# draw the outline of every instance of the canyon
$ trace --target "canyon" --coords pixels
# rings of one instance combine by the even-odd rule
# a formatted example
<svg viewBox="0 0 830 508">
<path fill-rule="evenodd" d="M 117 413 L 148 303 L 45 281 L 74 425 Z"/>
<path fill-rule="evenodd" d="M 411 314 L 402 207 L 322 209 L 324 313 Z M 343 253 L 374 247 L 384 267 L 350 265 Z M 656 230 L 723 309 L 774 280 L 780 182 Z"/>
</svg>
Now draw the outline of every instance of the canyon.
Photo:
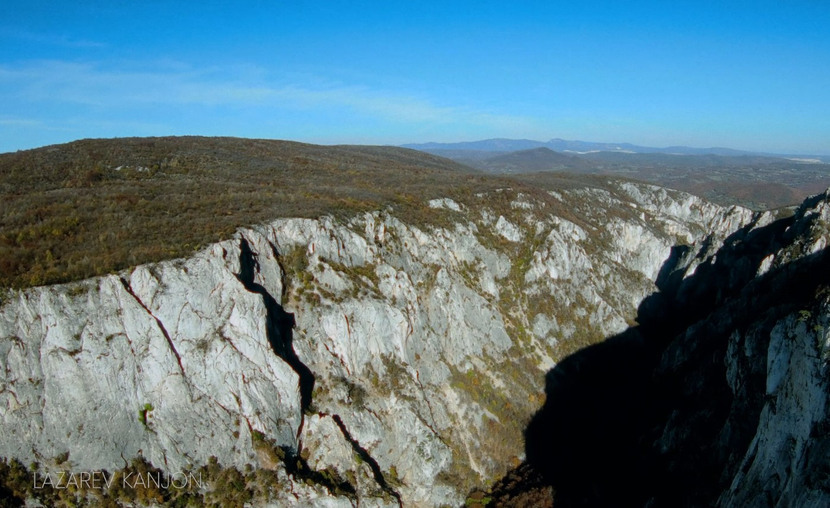
<svg viewBox="0 0 830 508">
<path fill-rule="evenodd" d="M 267 469 L 275 480 L 258 503 L 309 506 L 459 506 L 474 489 L 485 489 L 512 468 L 528 463 L 548 479 L 561 506 L 621 501 L 623 505 L 819 505 L 830 501 L 828 370 L 830 306 L 826 246 L 830 222 L 830 197 L 821 193 L 791 211 L 759 212 L 736 206 L 720 206 L 681 192 L 610 177 L 530 194 L 518 185 L 423 201 L 422 206 L 440 214 L 441 221 L 422 222 L 391 207 L 312 218 L 281 218 L 246 227 L 185 257 L 144 264 L 80 281 L 5 291 L 0 308 L 0 457 L 38 465 L 38 470 L 111 471 L 129 467 L 138 458 L 171 476 L 212 464 L 239 471 Z M 698 483 L 681 481 L 694 470 L 705 471 Z"/>
</svg>

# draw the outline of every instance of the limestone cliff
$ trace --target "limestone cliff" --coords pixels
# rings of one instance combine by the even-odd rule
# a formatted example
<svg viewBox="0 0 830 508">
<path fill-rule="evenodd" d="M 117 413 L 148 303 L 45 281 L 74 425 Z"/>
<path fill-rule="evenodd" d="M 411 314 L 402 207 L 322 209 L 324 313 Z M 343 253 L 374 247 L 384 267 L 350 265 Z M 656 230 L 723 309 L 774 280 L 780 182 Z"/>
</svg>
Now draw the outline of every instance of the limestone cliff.
<svg viewBox="0 0 830 508">
<path fill-rule="evenodd" d="M 567 358 L 547 374 L 547 403 L 535 416 L 526 433 L 529 462 L 553 484 L 556 506 L 825 506 L 830 504 L 830 411 L 830 372 L 827 367 L 830 350 L 830 260 L 826 247 L 830 221 L 830 197 L 826 193 L 807 200 L 793 216 L 775 220 L 765 215 L 733 232 L 721 242 L 712 242 L 697 251 L 679 245 L 666 261 L 657 282 L 658 290 L 640 305 L 637 325 Z"/>
<path fill-rule="evenodd" d="M 224 467 L 272 469 L 281 479 L 269 495 L 276 505 L 459 505 L 472 487 L 490 482 L 524 457 L 523 428 L 543 402 L 544 375 L 570 352 L 634 326 L 640 303 L 668 281 L 689 292 L 693 286 L 678 283 L 711 266 L 724 242 L 775 223 L 773 215 L 719 207 L 687 195 L 641 184 L 608 182 L 529 197 L 507 188 L 462 202 L 438 198 L 427 205 L 446 211 L 447 222 L 439 227 L 383 210 L 347 218 L 283 219 L 239 231 L 234 238 L 208 247 L 189 258 L 141 266 L 124 273 L 73 283 L 8 293 L 0 309 L 0 456 L 48 467 L 59 456 L 74 470 L 118 469 L 139 456 L 165 471 L 179 471 L 208 463 L 213 456 Z M 776 407 L 809 407 L 811 423 L 791 428 L 779 411 L 762 413 L 762 425 L 774 430 L 753 442 L 754 455 L 763 457 L 795 439 L 792 461 L 807 460 L 800 451 L 825 414 L 825 363 L 812 358 L 827 316 L 817 307 L 807 319 L 791 313 L 773 329 L 767 399 L 781 398 Z M 745 499 L 747 482 L 763 482 L 785 465 L 767 466 L 736 456 L 733 461 L 749 461 L 724 492 L 724 499 Z M 814 228 L 827 224 L 822 199 L 800 213 L 816 215 Z M 735 338 L 729 350 L 755 361 L 758 352 Z M 773 271 L 788 258 L 778 253 L 752 269 Z M 661 436 L 668 448 L 686 436 L 680 426 L 677 435 Z M 742 371 L 729 366 L 735 390 Z"/>
</svg>

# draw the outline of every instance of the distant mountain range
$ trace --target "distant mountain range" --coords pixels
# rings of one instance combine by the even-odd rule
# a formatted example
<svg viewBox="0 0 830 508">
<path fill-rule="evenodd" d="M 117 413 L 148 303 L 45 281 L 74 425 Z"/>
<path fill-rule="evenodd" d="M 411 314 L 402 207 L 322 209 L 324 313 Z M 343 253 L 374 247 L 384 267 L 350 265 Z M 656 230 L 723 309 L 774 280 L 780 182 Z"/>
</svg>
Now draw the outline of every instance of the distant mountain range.
<svg viewBox="0 0 830 508">
<path fill-rule="evenodd" d="M 813 160 L 820 162 L 830 163 L 830 156 L 780 154 L 761 152 L 745 151 L 722 147 L 698 148 L 685 146 L 651 147 L 636 145 L 628 143 L 607 143 L 572 140 L 566 140 L 555 138 L 546 142 L 523 139 L 494 138 L 485 140 L 454 143 L 437 143 L 433 142 L 401 145 L 404 147 L 432 153 L 449 151 L 500 152 L 508 152 L 538 148 L 546 148 L 561 152 L 574 152 L 580 154 L 595 152 L 644 153 L 652 153 L 682 155 L 709 155 L 732 156 L 750 155 L 790 159 Z"/>
<path fill-rule="evenodd" d="M 601 174 L 634 179 L 693 193 L 722 204 L 739 203 L 754 209 L 778 208 L 799 202 L 811 194 L 825 190 L 830 184 L 830 157 L 757 153 L 724 148 L 694 148 L 681 146 L 662 148 L 647 147 L 623 143 L 599 143 L 554 139 L 547 142 L 528 140 L 492 139 L 461 143 L 429 143 L 403 145 L 409 148 L 454 160 L 482 172 L 492 174 L 523 174 L 541 172 L 562 172 L 588 174 Z"/>
</svg>

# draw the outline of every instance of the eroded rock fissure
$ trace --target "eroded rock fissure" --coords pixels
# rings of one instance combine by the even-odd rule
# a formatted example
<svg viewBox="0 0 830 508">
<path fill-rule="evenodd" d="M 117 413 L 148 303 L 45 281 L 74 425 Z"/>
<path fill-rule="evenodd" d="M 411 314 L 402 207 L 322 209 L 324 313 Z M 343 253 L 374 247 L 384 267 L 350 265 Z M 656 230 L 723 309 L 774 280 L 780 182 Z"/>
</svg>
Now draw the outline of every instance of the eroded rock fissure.
<svg viewBox="0 0 830 508">
<path fill-rule="evenodd" d="M 236 275 L 238 279 L 248 291 L 261 295 L 266 308 L 266 332 L 268 340 L 275 354 L 282 359 L 298 374 L 301 397 L 301 420 L 297 433 L 297 438 L 301 436 L 305 420 L 304 416 L 311 404 L 315 378 L 311 370 L 299 358 L 293 348 L 293 329 L 295 325 L 294 315 L 285 311 L 272 295 L 261 285 L 254 281 L 255 275 L 259 270 L 257 255 L 251 250 L 250 245 L 245 238 L 240 238 L 240 273 Z M 289 474 L 300 478 L 304 478 L 323 486 L 332 493 L 341 493 L 353 498 L 357 495 L 354 485 L 311 468 L 298 450 L 281 447 L 285 456 L 284 463 Z M 333 419 L 343 435 L 357 454 L 370 468 L 376 481 L 382 490 L 395 498 L 402 507 L 400 494 L 390 487 L 386 481 L 377 462 L 351 435 L 340 417 L 334 414 Z M 282 298 L 286 297 L 285 290 L 287 286 L 286 271 L 280 262 L 283 292 Z M 273 254 L 279 263 L 280 254 L 274 245 L 269 243 Z M 300 440 L 298 448 L 303 448 Z"/>
<path fill-rule="evenodd" d="M 270 345 L 275 354 L 287 363 L 299 375 L 299 382 L 302 414 L 310 407 L 315 378 L 311 370 L 299 358 L 293 348 L 293 330 L 295 323 L 294 315 L 285 311 L 275 298 L 262 285 L 255 282 L 255 275 L 259 270 L 259 264 L 256 258 L 257 254 L 252 251 L 248 242 L 245 238 L 240 238 L 240 274 L 235 274 L 237 278 L 249 292 L 258 294 L 262 297 L 266 312 L 266 334 Z"/>
<path fill-rule="evenodd" d="M 281 301 L 286 301 L 288 296 L 288 290 L 289 286 L 288 281 L 288 273 L 284 265 L 282 256 L 274 243 L 268 240 L 268 246 L 270 247 L 272 255 L 276 261 L 280 269 L 281 283 Z"/>
<path fill-rule="evenodd" d="M 248 418 L 243 415 L 251 436 L 259 435 L 259 437 L 253 439 L 266 439 L 269 446 L 274 446 L 275 450 L 279 450 L 279 457 L 283 464 L 287 473 L 296 479 L 300 480 L 309 481 L 315 484 L 324 487 L 332 496 L 343 495 L 351 499 L 356 499 L 357 494 L 355 487 L 347 481 L 341 479 L 341 478 L 312 469 L 308 464 L 301 453 L 289 447 L 283 446 L 275 446 L 273 442 L 269 440 L 256 430 Z"/>
<path fill-rule="evenodd" d="M 160 319 L 156 316 L 153 313 L 134 292 L 129 282 L 123 277 L 119 277 L 120 281 L 125 289 L 135 300 L 155 321 L 159 329 L 166 340 L 172 353 L 175 357 L 182 373 L 183 377 L 185 374 L 180 354 L 178 352 L 168 332 Z"/>
<path fill-rule="evenodd" d="M 332 475 L 329 471 L 319 471 L 312 468 L 304 458 L 293 450 L 285 447 L 280 448 L 285 455 L 284 463 L 287 473 L 298 479 L 307 480 L 315 484 L 323 486 L 331 494 L 335 496 L 342 495 L 354 500 L 358 498 L 356 486 L 343 479 L 336 474 Z"/>
<path fill-rule="evenodd" d="M 384 476 L 377 461 L 373 458 L 365 448 L 361 446 L 357 440 L 353 438 L 339 415 L 333 414 L 331 417 L 340 430 L 345 440 L 349 443 L 353 450 L 371 469 L 375 480 L 382 490 L 396 499 L 400 507 L 403 506 L 400 494 L 389 485 Z M 322 412 L 319 416 L 326 416 Z"/>
<path fill-rule="evenodd" d="M 419 414 L 421 420 L 439 440 L 440 442 L 449 447 L 449 443 L 444 438 L 438 431 L 435 424 L 436 420 L 434 414 L 428 395 L 419 377 L 419 374 L 416 370 L 415 375 L 416 383 L 420 389 L 423 398 L 426 404 L 430 417 L 430 421 L 428 422 Z"/>
</svg>

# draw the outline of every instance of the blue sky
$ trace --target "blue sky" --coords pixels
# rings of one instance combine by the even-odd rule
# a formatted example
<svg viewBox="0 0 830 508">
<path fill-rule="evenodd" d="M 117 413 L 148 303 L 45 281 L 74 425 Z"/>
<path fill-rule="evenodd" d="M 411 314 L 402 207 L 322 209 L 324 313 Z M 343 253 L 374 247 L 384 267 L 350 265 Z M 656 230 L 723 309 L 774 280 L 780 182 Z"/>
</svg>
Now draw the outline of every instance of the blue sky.
<svg viewBox="0 0 830 508">
<path fill-rule="evenodd" d="M 396 144 L 433 141 L 450 142 L 500 137 L 544 140 L 557 138 L 650 145 L 720 146 L 785 153 L 830 154 L 830 3 L 823 0 L 690 2 L 573 2 L 456 2 L 270 1 L 230 2 L 4 0 L 0 6 L 0 153 L 95 136 L 214 135 L 285 139 L 327 144 L 340 143 Z"/>
</svg>

